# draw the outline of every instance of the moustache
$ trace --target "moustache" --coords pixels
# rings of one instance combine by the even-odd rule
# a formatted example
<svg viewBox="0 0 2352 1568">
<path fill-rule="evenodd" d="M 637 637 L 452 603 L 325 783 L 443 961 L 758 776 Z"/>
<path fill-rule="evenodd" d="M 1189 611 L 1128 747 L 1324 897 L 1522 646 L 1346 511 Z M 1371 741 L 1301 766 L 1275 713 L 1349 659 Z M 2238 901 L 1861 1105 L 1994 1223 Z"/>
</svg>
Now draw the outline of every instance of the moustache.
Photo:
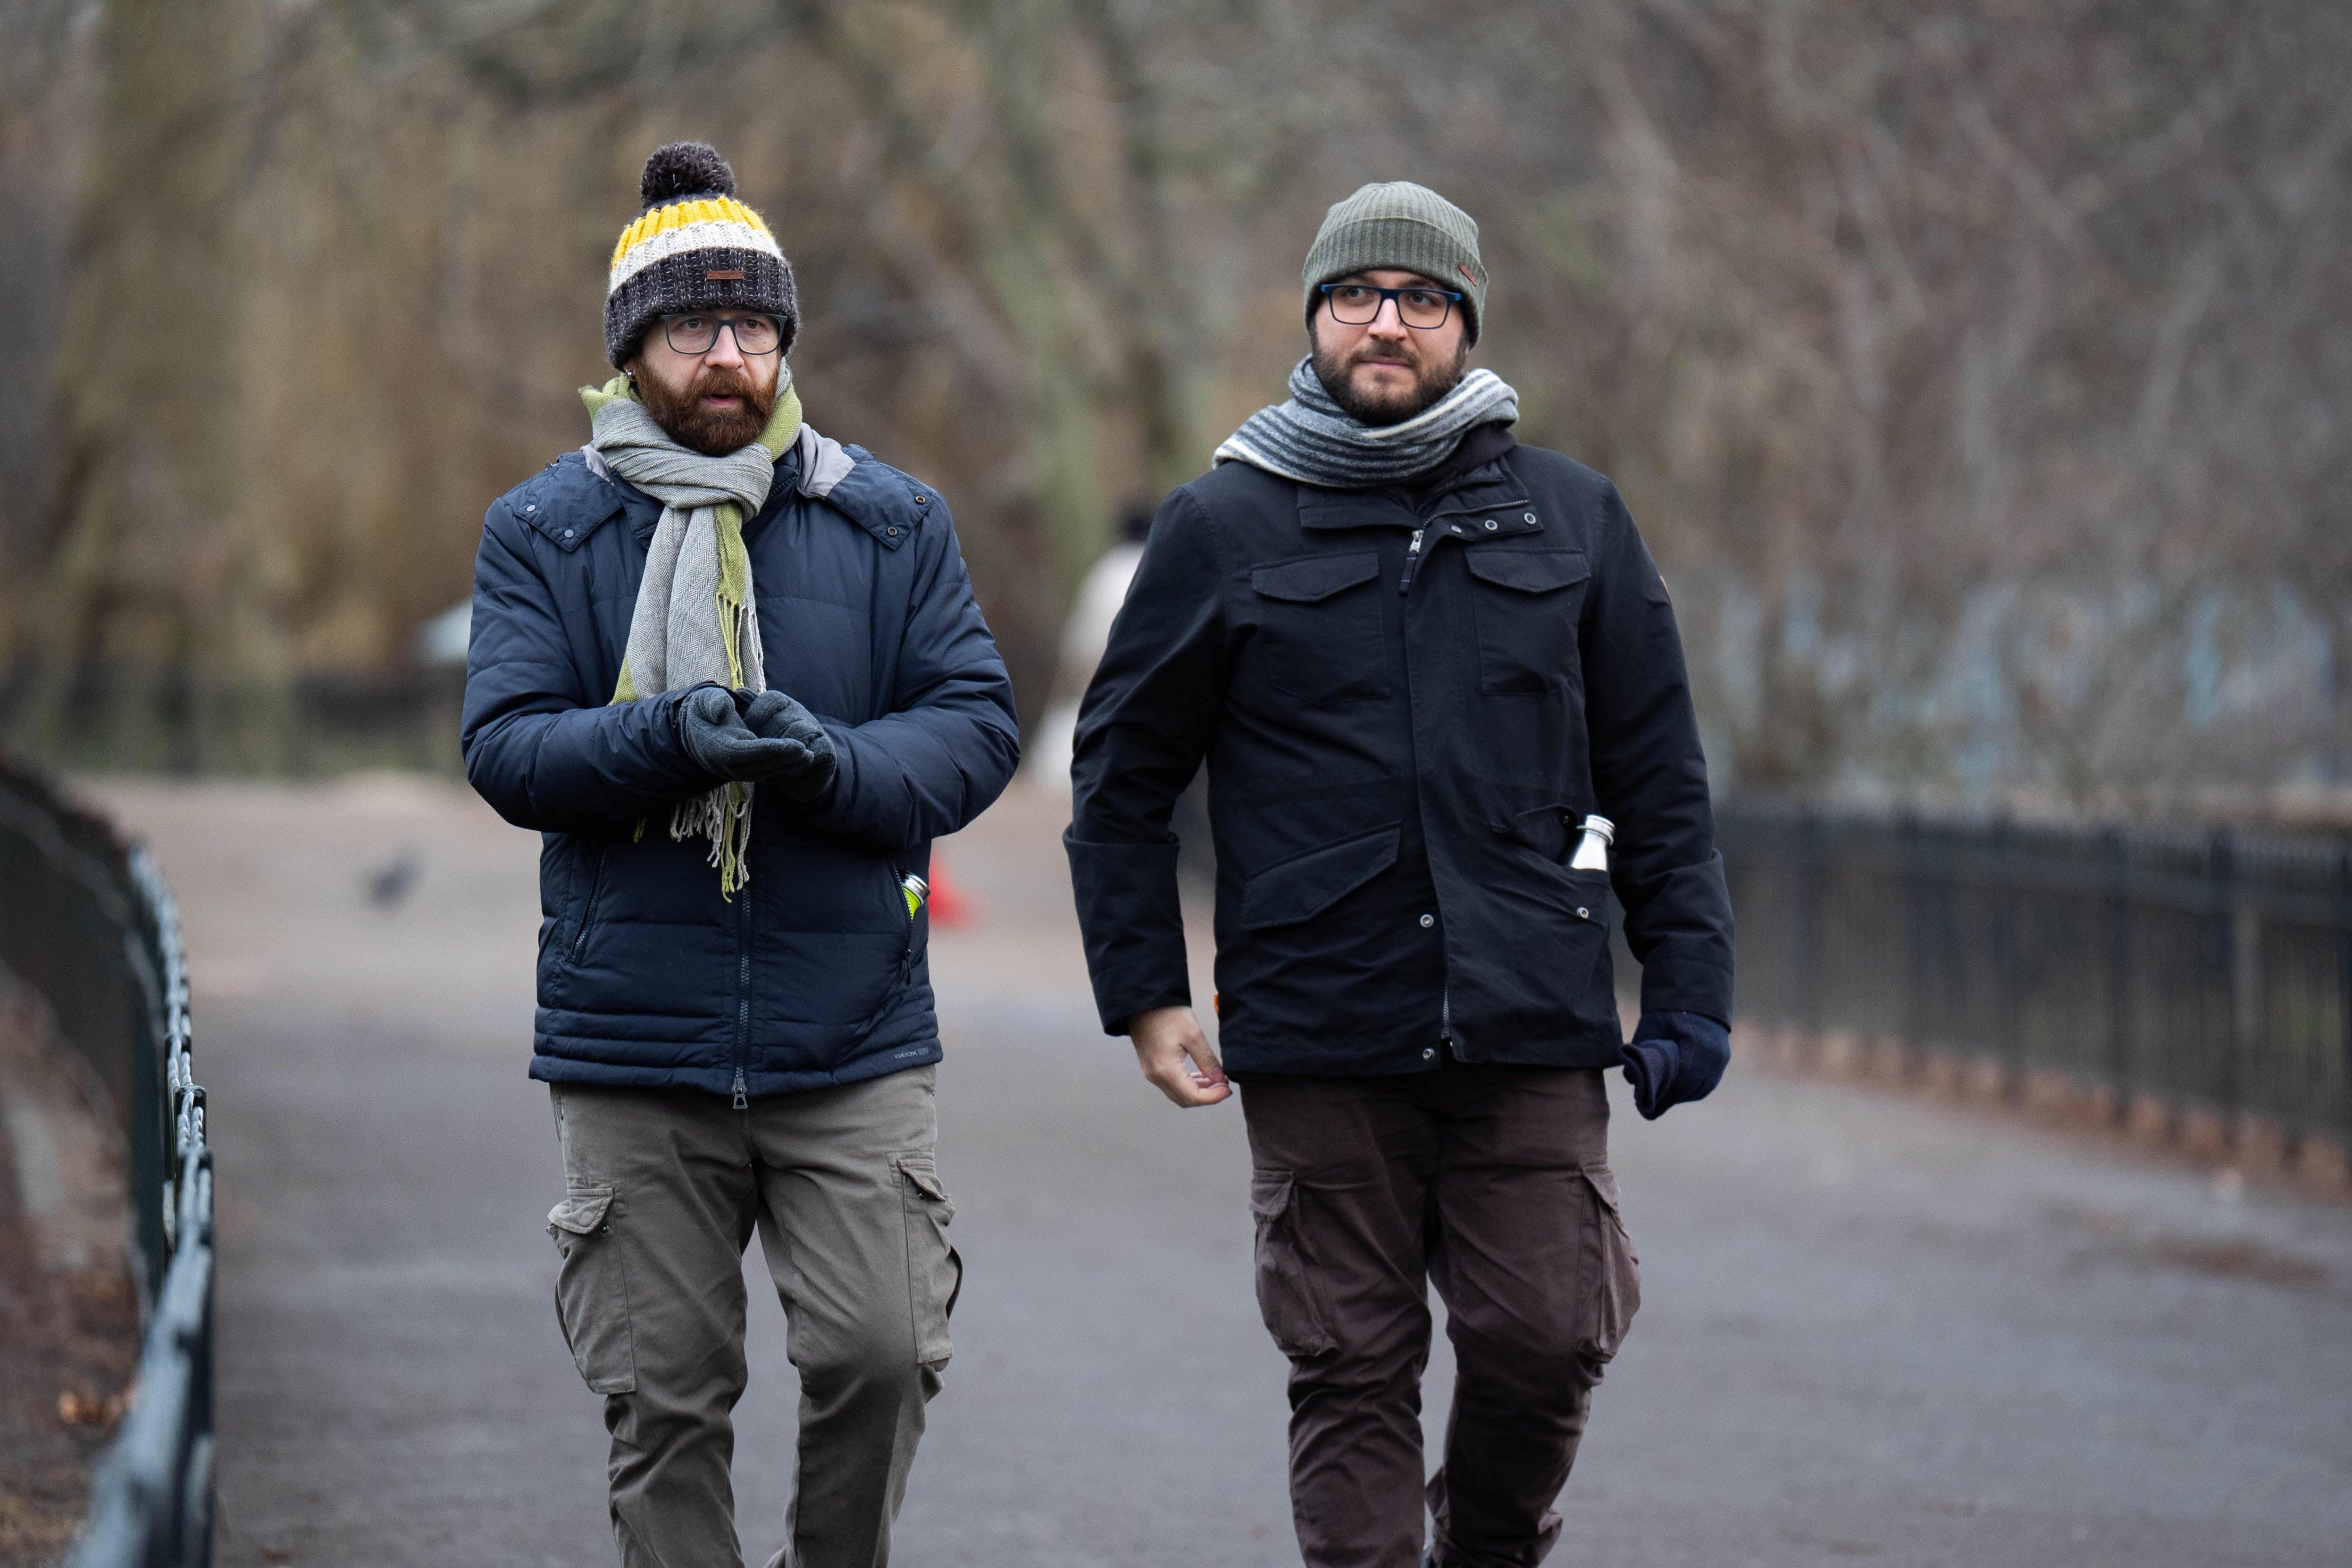
<svg viewBox="0 0 2352 1568">
<path fill-rule="evenodd" d="M 736 395 L 751 399 L 756 393 L 756 385 L 743 371 L 723 367 L 705 368 L 698 376 L 690 390 L 690 395 L 697 397 L 711 395 Z"/>
</svg>

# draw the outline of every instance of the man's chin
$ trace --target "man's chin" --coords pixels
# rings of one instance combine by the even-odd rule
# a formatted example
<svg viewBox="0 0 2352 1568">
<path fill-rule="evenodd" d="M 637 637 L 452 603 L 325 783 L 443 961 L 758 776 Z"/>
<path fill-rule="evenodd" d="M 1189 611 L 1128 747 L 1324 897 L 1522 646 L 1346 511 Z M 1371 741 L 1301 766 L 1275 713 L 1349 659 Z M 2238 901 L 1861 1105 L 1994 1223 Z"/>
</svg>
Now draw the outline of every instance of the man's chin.
<svg viewBox="0 0 2352 1568">
<path fill-rule="evenodd" d="M 1430 402 L 1417 380 L 1399 385 L 1375 379 L 1369 384 L 1360 376 L 1349 379 L 1345 405 L 1349 413 L 1364 424 L 1376 426 L 1401 423 L 1423 411 Z"/>
</svg>

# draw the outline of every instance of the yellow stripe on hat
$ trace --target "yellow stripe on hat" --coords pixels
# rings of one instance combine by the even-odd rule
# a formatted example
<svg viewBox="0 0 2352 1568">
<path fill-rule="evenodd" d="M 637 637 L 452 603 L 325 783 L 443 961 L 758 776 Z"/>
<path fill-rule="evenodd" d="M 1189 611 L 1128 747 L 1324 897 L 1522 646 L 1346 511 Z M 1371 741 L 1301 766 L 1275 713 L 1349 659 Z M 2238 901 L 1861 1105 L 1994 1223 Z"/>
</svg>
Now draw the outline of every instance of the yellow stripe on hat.
<svg viewBox="0 0 2352 1568">
<path fill-rule="evenodd" d="M 695 224 L 740 224 L 774 242 L 759 213 L 732 197 L 703 197 L 672 204 L 645 213 L 622 232 L 613 256 L 613 267 L 617 272 L 630 249 L 663 233 Z"/>
</svg>

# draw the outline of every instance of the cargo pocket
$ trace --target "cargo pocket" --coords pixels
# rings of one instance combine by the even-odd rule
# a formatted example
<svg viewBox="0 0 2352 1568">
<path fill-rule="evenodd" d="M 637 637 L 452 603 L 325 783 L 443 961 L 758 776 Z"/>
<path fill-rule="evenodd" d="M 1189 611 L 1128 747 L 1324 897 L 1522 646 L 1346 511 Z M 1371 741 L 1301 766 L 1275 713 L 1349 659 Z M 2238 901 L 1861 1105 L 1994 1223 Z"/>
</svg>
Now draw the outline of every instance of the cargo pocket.
<svg viewBox="0 0 2352 1568">
<path fill-rule="evenodd" d="M 1318 1283 L 1311 1270 L 1302 1239 L 1295 1179 L 1290 1172 L 1260 1170 L 1253 1173 L 1250 1203 L 1255 1227 L 1255 1251 L 1256 1291 L 1264 1323 L 1279 1348 L 1294 1358 L 1318 1355 L 1335 1348 Z"/>
<path fill-rule="evenodd" d="M 903 1194 L 908 1272 L 916 1361 L 935 1369 L 947 1363 L 952 1352 L 949 1321 L 961 1292 L 962 1264 L 946 1232 L 955 1211 L 936 1173 L 932 1155 L 909 1153 L 894 1157 Z"/>
<path fill-rule="evenodd" d="M 1583 1281 L 1575 1338 L 1577 1352 L 1596 1369 L 1614 1356 L 1641 1303 L 1638 1259 L 1620 1215 L 1618 1188 L 1612 1173 L 1604 1163 L 1581 1167 L 1587 1196 L 1587 1213 L 1580 1243 L 1580 1275 Z"/>
<path fill-rule="evenodd" d="M 555 1289 L 558 1319 L 584 1383 L 592 1392 L 606 1394 L 633 1393 L 636 1386 L 632 1318 L 625 1261 L 613 1229 L 614 1193 L 605 1187 L 572 1190 L 548 1215 L 548 1228 L 562 1258 Z"/>
</svg>

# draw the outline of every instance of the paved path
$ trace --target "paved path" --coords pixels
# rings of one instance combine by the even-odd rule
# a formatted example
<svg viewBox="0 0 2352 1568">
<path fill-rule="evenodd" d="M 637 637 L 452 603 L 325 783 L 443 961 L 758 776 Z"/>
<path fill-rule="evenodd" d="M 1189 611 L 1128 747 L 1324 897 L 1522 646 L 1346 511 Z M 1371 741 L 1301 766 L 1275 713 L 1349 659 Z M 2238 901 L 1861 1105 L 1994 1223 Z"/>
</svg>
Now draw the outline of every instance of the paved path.
<svg viewBox="0 0 2352 1568">
<path fill-rule="evenodd" d="M 2352 1213 L 2254 1192 L 2235 1200 L 2206 1176 L 1922 1102 L 1736 1070 L 1714 1100 L 1647 1126 L 1621 1103 L 1616 1153 L 1648 1302 L 1607 1382 L 1565 1510 L 1561 1565 L 2337 1565 L 2352 1559 Z M 394 779 L 316 787 L 110 785 L 100 793 L 155 843 L 192 931 L 200 1074 L 211 1088 L 221 1177 L 224 1564 L 609 1564 L 601 1498 L 603 1430 L 551 1321 L 553 1253 L 541 1223 L 561 1184 L 544 1092 L 525 1080 L 538 847 L 454 787 Z M 1282 1370 L 1251 1301 L 1245 1153 L 1237 1110 L 1167 1108 L 1094 1026 L 1067 910 L 1053 806 L 1011 799 L 947 851 L 985 921 L 934 946 L 948 1037 L 940 1153 L 971 1272 L 955 1326 L 958 1353 L 915 1474 L 897 1560 L 910 1568 L 1248 1568 L 1295 1562 L 1282 1484 Z M 762 1290 L 736 1466 L 746 1542 L 757 1562 L 780 1538 L 794 1397 L 777 1312 Z M 366 903 L 362 875 L 407 849 L 418 858 L 415 891 L 391 910 Z"/>
</svg>

